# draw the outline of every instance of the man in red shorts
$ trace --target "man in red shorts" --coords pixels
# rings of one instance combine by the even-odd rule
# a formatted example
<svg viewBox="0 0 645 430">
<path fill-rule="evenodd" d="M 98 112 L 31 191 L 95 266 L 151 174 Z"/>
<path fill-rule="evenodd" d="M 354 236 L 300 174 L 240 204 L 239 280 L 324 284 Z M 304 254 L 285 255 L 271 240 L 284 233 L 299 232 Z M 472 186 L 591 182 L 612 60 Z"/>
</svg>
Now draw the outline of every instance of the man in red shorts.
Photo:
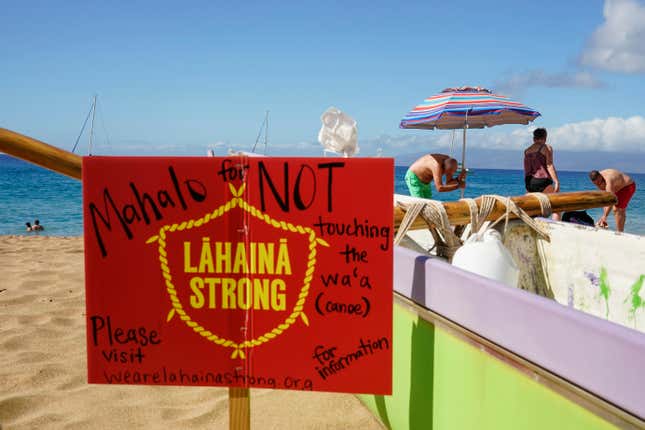
<svg viewBox="0 0 645 430">
<path fill-rule="evenodd" d="M 626 218 L 626 208 L 636 189 L 636 185 L 632 178 L 624 173 L 614 169 L 606 169 L 601 171 L 593 170 L 589 173 L 590 180 L 600 189 L 611 192 L 615 194 L 617 198 L 617 203 L 614 208 L 616 226 L 617 232 L 623 232 Z M 596 225 L 607 228 L 607 218 L 612 206 L 604 207 L 604 213 Z"/>
</svg>

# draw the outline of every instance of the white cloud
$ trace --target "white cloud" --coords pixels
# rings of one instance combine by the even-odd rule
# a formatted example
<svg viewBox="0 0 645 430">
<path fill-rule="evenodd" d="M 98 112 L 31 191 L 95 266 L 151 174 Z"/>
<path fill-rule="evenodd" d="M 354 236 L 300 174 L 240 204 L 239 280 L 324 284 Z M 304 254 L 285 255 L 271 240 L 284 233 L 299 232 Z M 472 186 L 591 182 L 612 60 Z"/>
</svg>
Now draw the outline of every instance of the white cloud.
<svg viewBox="0 0 645 430">
<path fill-rule="evenodd" d="M 606 151 L 628 153 L 645 153 L 645 117 L 634 116 L 627 118 L 612 117 L 571 123 L 548 129 L 548 140 L 557 150 L 570 151 Z M 456 130 L 453 143 L 452 131 L 428 131 L 423 134 L 384 136 L 360 142 L 368 150 L 375 147 L 382 147 L 386 156 L 427 151 L 450 151 L 452 146 L 453 155 L 460 152 L 462 131 Z M 512 131 L 502 132 L 503 128 L 497 128 L 469 131 L 467 144 L 470 148 L 518 150 L 526 147 L 532 140 L 533 126 L 516 128 Z"/>
<path fill-rule="evenodd" d="M 570 123 L 548 129 L 550 143 L 559 151 L 589 151 L 645 154 L 645 116 L 634 116 L 627 118 L 613 117 Z M 382 135 L 375 138 L 359 138 L 360 156 L 375 156 L 381 149 L 384 156 L 395 156 L 430 151 L 435 151 L 460 155 L 461 151 L 462 130 L 438 130 L 433 131 L 413 130 L 403 130 L 394 135 Z M 532 141 L 532 131 L 536 126 L 505 126 L 486 129 L 468 130 L 468 147 L 501 150 L 522 150 Z M 113 152 L 125 154 L 205 155 L 209 145 L 192 144 L 156 144 L 151 142 L 130 140 L 121 142 L 117 141 Z M 291 143 L 269 143 L 266 155 L 311 156 L 323 156 L 322 146 L 316 140 L 304 140 Z M 248 146 L 230 144 L 224 141 L 215 142 L 217 155 L 226 155 L 228 148 L 250 150 Z M 264 152 L 263 146 L 258 146 L 257 152 Z"/>
<path fill-rule="evenodd" d="M 630 152 L 645 152 L 645 118 L 641 116 L 634 116 L 629 118 L 610 117 L 605 119 L 596 119 L 575 123 L 566 124 L 553 130 L 550 139 L 554 142 L 562 142 L 558 146 L 563 149 L 574 151 L 596 150 L 601 151 Z"/>
<path fill-rule="evenodd" d="M 603 88 L 605 84 L 594 77 L 591 73 L 584 71 L 571 72 L 549 73 L 540 69 L 536 69 L 520 73 L 516 73 L 499 82 L 494 85 L 495 90 L 501 93 L 512 94 L 516 94 L 529 87 L 567 88 Z"/>
<path fill-rule="evenodd" d="M 580 58 L 581 63 L 601 69 L 618 72 L 633 73 L 645 73 L 645 5 L 635 0 L 606 0 L 603 13 L 605 20 L 595 31 L 588 42 L 586 47 Z"/>
</svg>

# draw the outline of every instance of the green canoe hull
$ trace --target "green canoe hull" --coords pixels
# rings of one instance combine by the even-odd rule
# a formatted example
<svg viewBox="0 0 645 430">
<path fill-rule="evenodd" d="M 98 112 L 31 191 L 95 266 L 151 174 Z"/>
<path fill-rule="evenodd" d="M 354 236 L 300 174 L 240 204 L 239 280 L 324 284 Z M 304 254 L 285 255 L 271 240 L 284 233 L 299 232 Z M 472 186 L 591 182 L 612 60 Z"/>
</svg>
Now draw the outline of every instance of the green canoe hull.
<svg viewBox="0 0 645 430">
<path fill-rule="evenodd" d="M 442 318 L 436 315 L 435 319 L 421 316 L 430 312 L 398 296 L 394 306 L 393 337 L 393 394 L 389 396 L 359 395 L 360 400 L 389 428 L 396 429 L 605 429 L 618 427 L 639 427 L 639 423 L 616 408 L 552 375 L 545 374 L 521 359 L 481 339 L 463 334 L 468 332 L 447 321 L 437 324 Z"/>
</svg>

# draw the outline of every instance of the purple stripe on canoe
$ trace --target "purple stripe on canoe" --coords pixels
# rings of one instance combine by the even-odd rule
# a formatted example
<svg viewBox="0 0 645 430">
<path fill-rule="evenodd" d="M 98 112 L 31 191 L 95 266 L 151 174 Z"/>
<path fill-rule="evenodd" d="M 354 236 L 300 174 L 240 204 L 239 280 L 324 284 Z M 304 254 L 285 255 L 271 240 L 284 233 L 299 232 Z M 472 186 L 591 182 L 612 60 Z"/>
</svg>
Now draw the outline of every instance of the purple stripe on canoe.
<svg viewBox="0 0 645 430">
<path fill-rule="evenodd" d="M 395 247 L 394 287 L 396 291 L 435 312 L 614 404 L 645 420 L 645 403 L 642 398 L 645 385 L 645 373 L 642 369 L 645 355 L 645 334 L 563 306 L 556 302 L 519 289 L 511 288 L 497 282 L 457 268 L 439 259 L 427 257 L 407 249 Z"/>
</svg>

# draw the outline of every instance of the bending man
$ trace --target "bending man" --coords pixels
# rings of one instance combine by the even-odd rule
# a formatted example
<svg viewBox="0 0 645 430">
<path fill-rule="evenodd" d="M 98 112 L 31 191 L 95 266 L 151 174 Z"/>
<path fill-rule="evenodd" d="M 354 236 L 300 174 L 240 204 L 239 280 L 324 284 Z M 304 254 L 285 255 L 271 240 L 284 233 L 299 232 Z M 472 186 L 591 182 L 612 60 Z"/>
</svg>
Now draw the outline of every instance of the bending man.
<svg viewBox="0 0 645 430">
<path fill-rule="evenodd" d="M 617 232 L 624 231 L 626 216 L 626 208 L 636 189 L 636 185 L 632 178 L 624 173 L 614 169 L 606 169 L 601 171 L 592 170 L 589 174 L 590 179 L 599 189 L 611 192 L 615 194 L 617 198 L 617 203 L 614 207 L 614 212 Z M 596 224 L 601 227 L 607 227 L 607 218 L 611 210 L 612 206 L 606 206 L 602 216 Z"/>
<path fill-rule="evenodd" d="M 452 176 L 456 173 L 458 166 L 457 160 L 446 155 L 442 154 L 427 154 L 415 161 L 406 172 L 405 181 L 412 197 L 429 198 L 433 197 L 430 185 L 433 181 L 438 192 L 443 192 L 452 191 L 466 186 L 465 177 L 465 170 L 455 180 Z M 442 176 L 446 177 L 445 184 Z"/>
</svg>

